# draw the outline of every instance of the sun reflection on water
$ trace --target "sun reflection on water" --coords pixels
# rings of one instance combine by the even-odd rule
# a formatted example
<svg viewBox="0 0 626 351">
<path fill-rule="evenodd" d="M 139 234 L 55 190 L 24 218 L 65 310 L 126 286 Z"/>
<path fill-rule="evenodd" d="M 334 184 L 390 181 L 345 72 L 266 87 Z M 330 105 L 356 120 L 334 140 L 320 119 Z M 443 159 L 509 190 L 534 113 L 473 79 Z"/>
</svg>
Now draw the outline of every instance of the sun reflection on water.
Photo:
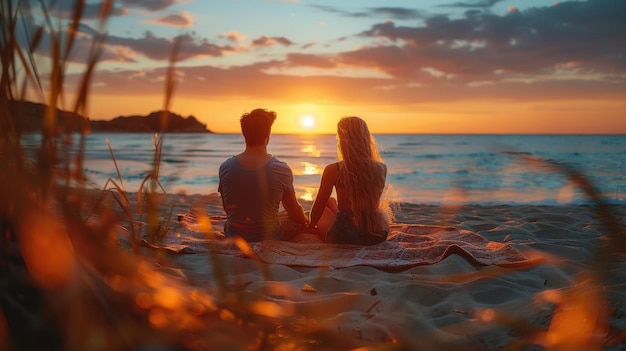
<svg viewBox="0 0 626 351">
<path fill-rule="evenodd" d="M 314 145 L 307 145 L 301 148 L 301 152 L 305 153 L 308 157 L 314 157 L 318 158 L 321 157 L 321 152 L 319 148 L 318 148 Z"/>
<path fill-rule="evenodd" d="M 297 171 L 295 170 L 294 175 L 304 175 L 302 176 L 320 175 L 322 172 L 322 170 L 318 164 L 304 161 L 302 161 Z M 310 158 L 321 158 L 321 150 L 310 141 L 306 141 L 300 151 Z M 304 190 L 304 194 L 298 197 L 305 201 L 312 201 L 315 199 L 318 189 L 315 187 L 306 187 Z"/>
<path fill-rule="evenodd" d="M 301 174 L 304 175 L 313 175 L 320 174 L 320 170 L 317 164 L 313 164 L 308 162 L 301 162 L 302 170 Z"/>
<path fill-rule="evenodd" d="M 300 196 L 300 199 L 307 201 L 313 201 L 315 198 L 317 192 L 317 188 L 308 187 L 307 189 L 306 187 L 304 194 Z"/>
</svg>

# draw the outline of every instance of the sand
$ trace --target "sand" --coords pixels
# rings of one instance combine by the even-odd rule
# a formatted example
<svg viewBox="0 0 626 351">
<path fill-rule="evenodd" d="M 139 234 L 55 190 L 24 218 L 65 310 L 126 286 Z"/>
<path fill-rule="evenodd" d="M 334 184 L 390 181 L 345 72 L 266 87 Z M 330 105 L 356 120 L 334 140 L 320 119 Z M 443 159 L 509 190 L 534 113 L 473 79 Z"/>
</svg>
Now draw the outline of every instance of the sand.
<svg viewBox="0 0 626 351">
<path fill-rule="evenodd" d="M 591 350 L 595 349 L 626 350 L 626 272 L 625 247 L 609 239 L 608 231 L 592 206 L 437 206 L 402 203 L 396 207 L 396 222 L 425 225 L 449 226 L 477 233 L 489 241 L 506 244 L 533 259 L 529 264 L 510 267 L 477 264 L 458 254 L 451 254 L 435 264 L 419 265 L 407 269 L 390 271 L 369 266 L 356 266 L 344 268 L 296 266 L 266 263 L 237 255 L 197 253 L 166 254 L 160 265 L 160 271 L 195 288 L 215 292 L 218 277 L 226 277 L 221 284 L 243 301 L 263 301 L 266 308 L 258 308 L 259 314 L 273 317 L 274 323 L 268 332 L 274 344 L 286 349 L 351 349 L 370 346 L 383 346 L 416 350 L 465 349 L 488 350 L 515 349 Z M 180 195 L 163 196 L 160 200 L 161 221 L 171 212 L 182 217 L 191 213 L 210 216 L 217 232 L 224 215 L 218 196 Z M 623 228 L 626 222 L 626 206 L 610 206 L 611 215 Z M 167 235 L 181 235 L 181 225 L 174 217 Z M 216 261 L 223 273 L 216 275 Z M 303 202 L 306 211 L 312 203 Z M 311 333 L 303 333 L 302 329 L 315 330 Z"/>
</svg>

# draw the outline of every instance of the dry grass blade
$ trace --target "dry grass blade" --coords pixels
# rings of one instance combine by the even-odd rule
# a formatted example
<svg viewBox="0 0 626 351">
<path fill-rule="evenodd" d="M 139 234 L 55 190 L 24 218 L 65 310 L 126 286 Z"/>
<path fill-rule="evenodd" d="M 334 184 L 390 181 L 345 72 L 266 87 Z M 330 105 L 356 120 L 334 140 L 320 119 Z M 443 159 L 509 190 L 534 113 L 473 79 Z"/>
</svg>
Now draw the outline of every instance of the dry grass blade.
<svg viewBox="0 0 626 351">
<path fill-rule="evenodd" d="M 160 134 L 155 134 L 153 138 L 154 149 L 153 156 L 153 168 L 152 175 L 154 179 L 158 182 L 160 172 L 160 168 L 162 156 L 163 140 L 163 136 Z M 151 188 L 152 191 L 156 189 Z M 162 190 L 164 188 L 161 186 Z"/>
<path fill-rule="evenodd" d="M 165 94 L 164 99 L 164 104 L 160 118 L 160 129 L 162 132 L 166 131 L 169 119 L 169 113 L 171 101 L 172 100 L 175 87 L 176 80 L 175 73 L 175 65 L 182 41 L 182 37 L 178 36 L 175 40 L 171 51 L 169 60 L 169 64 L 166 76 Z"/>
<path fill-rule="evenodd" d="M 92 78 L 97 64 L 102 53 L 102 44 L 104 41 L 104 36 L 98 36 L 92 44 L 86 69 L 80 83 L 78 96 L 75 103 L 73 112 L 76 114 L 84 115 L 86 110 L 88 96 Z M 87 130 L 85 122 L 85 126 L 81 130 L 83 135 Z"/>
<path fill-rule="evenodd" d="M 29 64 L 23 64 L 24 68 L 29 70 L 32 69 L 34 73 L 31 75 L 29 72 L 29 77 L 31 76 L 36 79 L 36 86 L 38 91 L 41 92 L 43 91 L 43 86 L 41 82 L 40 75 L 37 70 L 38 70 L 34 57 L 33 53 L 37 50 L 42 39 L 44 34 L 44 26 L 39 26 L 36 31 L 29 43 L 28 54 L 29 52 Z M 27 29 L 25 27 L 23 32 L 28 33 Z M 20 97 L 25 98 L 25 94 Z"/>
<path fill-rule="evenodd" d="M 45 4 L 43 0 L 39 0 L 38 2 L 40 7 L 42 10 L 42 14 L 44 17 L 45 26 L 50 29 L 56 28 L 55 27 L 52 22 L 50 14 L 48 8 Z M 52 1 L 50 5 L 54 7 L 56 3 L 56 1 Z"/>
<path fill-rule="evenodd" d="M 74 44 L 77 32 L 83 16 L 83 12 L 85 5 L 85 1 L 76 1 L 74 4 L 72 18 L 70 26 L 68 35 L 66 37 L 65 51 L 62 58 L 62 62 L 68 62 L 70 58 Z"/>
<path fill-rule="evenodd" d="M 162 185 L 159 180 L 155 177 L 153 173 L 150 173 L 143 179 L 139 187 L 137 195 L 137 199 L 138 213 L 143 215 L 143 195 L 146 194 L 146 196 L 156 193 L 153 191 L 151 191 L 151 187 L 158 185 L 163 194 L 167 194 L 167 193 Z M 147 183 L 150 187 L 146 187 Z"/>
<path fill-rule="evenodd" d="M 17 51 L 22 65 L 24 68 L 25 75 L 19 95 L 19 100 L 25 100 L 29 80 L 33 86 L 37 86 L 37 91 L 40 95 L 40 99 L 44 100 L 42 92 L 43 92 L 43 86 L 41 80 L 33 54 L 36 50 L 43 36 L 44 31 L 44 27 L 39 27 L 35 33 L 32 39 L 29 43 L 28 54 L 28 63 L 25 59 L 21 49 Z M 28 31 L 24 27 L 24 31 L 28 36 Z"/>
<path fill-rule="evenodd" d="M 556 304 L 555 310 L 547 332 L 535 333 L 533 337 L 535 343 L 540 344 L 549 349 L 560 350 L 580 349 L 589 350 L 599 350 L 607 346 L 610 321 L 609 304 L 609 298 L 605 292 L 607 288 L 601 284 L 604 280 L 611 277 L 612 273 L 611 264 L 618 256 L 626 254 L 626 231 L 614 215 L 601 194 L 590 180 L 581 172 L 575 168 L 562 163 L 531 156 L 523 156 L 523 159 L 532 165 L 541 167 L 553 172 L 557 172 L 563 175 L 580 189 L 590 203 L 601 224 L 604 228 L 605 235 L 601 238 L 594 255 L 589 263 L 592 269 L 580 271 L 575 278 L 576 284 L 559 292 L 552 302 Z"/>
<path fill-rule="evenodd" d="M 123 179 L 117 163 L 116 158 L 113 151 L 109 138 L 106 139 L 107 146 L 114 164 L 118 177 L 119 182 L 120 182 L 121 189 L 123 192 L 124 188 Z"/>
<path fill-rule="evenodd" d="M 128 221 L 128 224 L 130 228 L 131 236 L 131 243 L 134 249 L 138 249 L 139 234 L 137 230 L 137 226 L 134 220 L 132 210 L 131 211 L 129 200 L 125 191 L 112 179 L 108 179 L 91 209 L 88 213 L 84 220 L 85 221 L 89 220 L 92 217 L 96 210 L 101 204 L 107 194 L 110 194 L 123 212 Z M 116 192 L 109 189 L 109 182 L 113 186 Z"/>
<path fill-rule="evenodd" d="M 107 193 L 111 192 L 109 188 L 109 183 L 112 184 L 115 189 L 121 198 L 119 200 L 116 196 L 116 200 L 119 204 L 121 209 L 126 213 L 128 217 L 132 219 L 132 215 L 130 211 L 130 207 L 128 198 L 122 187 L 121 187 L 113 180 L 109 178 L 106 182 L 101 192 L 92 209 L 86 217 L 86 220 L 90 218 L 103 200 Z"/>
<path fill-rule="evenodd" d="M 2 93 L 10 98 L 12 91 L 11 89 L 12 79 L 15 79 L 15 73 L 16 67 L 14 64 L 15 56 L 14 58 L 15 50 L 20 48 L 19 47 L 16 42 L 16 36 L 15 32 L 16 28 L 16 19 L 17 13 L 14 13 L 11 1 L 5 6 L 0 6 L 0 14 L 3 26 L 3 30 L 0 34 L 2 40 L 0 43 L 2 51 L 0 52 L 3 64 L 2 68 L 2 77 L 1 81 L 3 90 Z"/>
<path fill-rule="evenodd" d="M 113 10 L 114 0 L 106 0 L 101 3 L 101 4 L 98 17 L 100 30 L 102 31 L 103 28 L 108 19 L 111 15 Z"/>
<path fill-rule="evenodd" d="M 79 95 L 75 103 L 74 112 L 78 113 L 86 111 L 86 105 L 89 94 L 89 89 L 96 66 L 99 61 L 102 54 L 104 45 L 106 38 L 104 31 L 106 20 L 111 14 L 113 7 L 113 1 L 109 0 L 101 4 L 99 16 L 99 29 L 90 47 L 89 55 L 87 61 L 87 66 L 82 77 L 82 79 L 78 89 Z M 78 9 L 75 12 L 75 25 L 77 26 L 79 21 L 76 17 Z"/>
<path fill-rule="evenodd" d="M 157 241 L 160 240 L 168 233 L 171 221 L 171 220 L 175 206 L 171 205 L 165 222 L 158 234 L 156 238 Z"/>
<path fill-rule="evenodd" d="M 595 259 L 598 262 L 603 262 L 608 258 L 604 253 L 611 252 L 626 255 L 626 231 L 622 224 L 616 219 L 606 201 L 592 182 L 581 172 L 575 168 L 563 163 L 526 157 L 529 162 L 543 164 L 549 168 L 564 175 L 579 188 L 590 202 L 604 227 L 604 231 L 611 243 L 610 245 L 601 245 L 603 251 L 598 253 Z"/>
</svg>

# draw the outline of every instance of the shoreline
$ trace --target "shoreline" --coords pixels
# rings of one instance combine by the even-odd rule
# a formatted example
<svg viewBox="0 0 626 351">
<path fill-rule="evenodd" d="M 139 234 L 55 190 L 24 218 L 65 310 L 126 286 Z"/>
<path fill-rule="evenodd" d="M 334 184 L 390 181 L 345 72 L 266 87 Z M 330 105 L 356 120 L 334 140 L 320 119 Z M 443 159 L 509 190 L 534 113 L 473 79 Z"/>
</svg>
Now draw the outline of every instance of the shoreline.
<svg viewBox="0 0 626 351">
<path fill-rule="evenodd" d="M 401 202 L 391 202 L 392 209 L 396 215 L 395 222 L 400 223 L 420 223 L 430 219 L 426 215 L 432 216 L 436 220 L 445 219 L 451 221 L 443 225 L 459 225 L 463 219 L 463 213 L 474 212 L 481 216 L 489 216 L 489 211 L 496 211 L 502 216 L 508 211 L 518 216 L 528 215 L 546 212 L 585 213 L 590 216 L 597 216 L 597 205 L 590 203 L 539 204 L 513 203 L 509 204 L 499 203 L 495 204 L 489 203 L 483 204 L 477 203 L 455 204 L 436 204 L 409 202 L 403 201 Z M 175 213 L 183 213 L 194 207 L 204 206 L 208 214 L 221 216 L 225 214 L 222 208 L 220 197 L 218 193 L 202 194 L 187 194 L 183 193 L 171 194 L 158 193 L 157 198 L 162 208 L 176 207 Z M 603 206 L 613 212 L 616 220 L 625 223 L 626 217 L 626 203 L 620 203 L 602 202 Z M 132 208 L 137 206 L 137 192 L 126 192 Z M 309 211 L 314 201 L 299 199 L 298 201 L 305 211 Z M 91 198 L 98 197 L 101 192 L 114 190 L 86 189 Z M 453 219 L 454 214 L 459 214 L 459 218 Z M 143 201 L 145 201 L 145 195 L 143 195 Z M 165 214 L 161 211 L 160 215 Z"/>
<path fill-rule="evenodd" d="M 559 242 L 565 240 L 569 244 L 586 248 L 599 244 L 600 237 L 607 235 L 606 228 L 611 225 L 603 222 L 607 217 L 593 204 L 538 205 L 520 204 L 485 204 L 439 205 L 402 202 L 393 204 L 394 219 L 391 224 L 410 224 L 448 226 L 471 231 L 480 234 L 489 240 L 514 243 L 536 242 L 540 244 L 520 244 L 534 248 L 540 246 L 549 254 L 552 249 L 556 252 L 562 252 Z M 225 215 L 218 193 L 213 193 L 208 195 L 166 194 L 158 194 L 157 199 L 159 220 L 164 223 L 171 214 L 170 225 L 175 227 L 180 216 L 190 212 L 206 215 L 214 221 L 223 219 Z M 623 230 L 626 223 L 626 204 L 604 204 L 604 209 L 610 211 L 608 218 L 612 218 Z M 137 193 L 127 193 L 132 214 L 138 214 Z M 298 200 L 306 212 L 312 207 L 312 201 Z M 567 255 L 566 259 L 578 261 L 582 258 L 574 255 Z M 101 192 L 97 190 L 90 195 L 97 195 Z M 119 207 L 114 202 L 108 206 Z"/>
</svg>

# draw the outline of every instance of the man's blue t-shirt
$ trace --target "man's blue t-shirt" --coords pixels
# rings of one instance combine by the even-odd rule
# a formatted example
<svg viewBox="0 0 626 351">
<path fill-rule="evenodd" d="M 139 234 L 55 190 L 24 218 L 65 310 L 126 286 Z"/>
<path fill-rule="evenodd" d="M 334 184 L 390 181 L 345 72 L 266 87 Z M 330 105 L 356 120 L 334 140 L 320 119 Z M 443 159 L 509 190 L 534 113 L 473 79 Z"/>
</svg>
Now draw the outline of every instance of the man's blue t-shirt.
<svg viewBox="0 0 626 351">
<path fill-rule="evenodd" d="M 218 190 L 221 194 L 227 214 L 227 219 L 224 230 L 228 237 L 240 236 L 249 241 L 258 241 L 280 237 L 282 229 L 279 224 L 278 213 L 280 202 L 286 192 L 294 192 L 293 181 L 293 173 L 287 164 L 273 157 L 264 165 L 257 169 L 248 169 L 241 166 L 234 155 L 222 163 L 219 169 L 219 183 Z"/>
</svg>

